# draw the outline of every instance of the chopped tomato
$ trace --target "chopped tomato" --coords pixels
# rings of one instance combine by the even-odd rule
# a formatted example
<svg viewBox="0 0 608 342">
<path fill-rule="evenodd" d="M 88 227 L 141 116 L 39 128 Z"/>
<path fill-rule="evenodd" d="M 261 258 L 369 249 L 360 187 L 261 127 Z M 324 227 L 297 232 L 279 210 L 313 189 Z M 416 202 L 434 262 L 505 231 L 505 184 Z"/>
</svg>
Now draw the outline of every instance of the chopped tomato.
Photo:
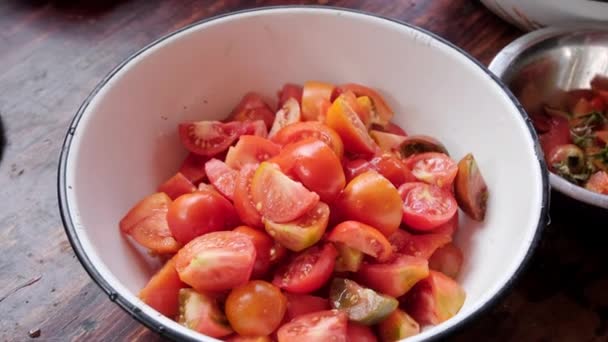
<svg viewBox="0 0 608 342">
<path fill-rule="evenodd" d="M 187 179 L 184 175 L 179 172 L 164 183 L 158 187 L 158 191 L 166 193 L 170 198 L 174 200 L 178 197 L 184 194 L 194 192 L 196 188 L 191 181 Z"/>
<path fill-rule="evenodd" d="M 425 278 L 429 275 L 429 269 L 427 260 L 422 258 L 406 255 L 399 255 L 393 260 L 387 263 L 366 263 L 362 264 L 358 273 L 358 279 L 364 284 L 375 290 L 394 297 L 400 297 L 406 293 L 419 281 Z"/>
<path fill-rule="evenodd" d="M 175 256 L 167 261 L 163 267 L 151 278 L 143 289 L 139 293 L 139 298 L 147 304 L 162 314 L 172 319 L 176 317 L 179 312 L 179 304 L 178 295 L 181 288 L 187 287 L 187 285 L 181 281 L 175 267 Z"/>
<path fill-rule="evenodd" d="M 386 318 L 390 313 L 396 309 L 399 303 L 396 299 L 385 295 L 379 294 L 372 290 L 364 287 L 351 280 L 342 278 L 334 278 L 331 284 L 330 293 L 330 302 L 333 308 L 344 311 L 348 316 L 351 321 L 367 325 L 372 325 L 378 323 Z"/>
<path fill-rule="evenodd" d="M 328 222 L 330 213 L 328 205 L 322 202 L 318 202 L 318 204 L 302 216 L 293 221 L 285 223 L 277 223 L 270 220 L 264 220 L 265 228 L 269 235 L 273 237 L 279 244 L 293 251 L 298 252 L 303 250 L 313 245 L 319 241 L 325 232 Z"/>
<path fill-rule="evenodd" d="M 259 279 L 264 277 L 267 273 L 270 267 L 271 251 L 274 245 L 273 239 L 268 235 L 260 230 L 245 226 L 239 226 L 233 231 L 245 234 L 251 239 L 256 251 L 256 258 L 251 277 L 254 279 Z"/>
<path fill-rule="evenodd" d="M 442 188 L 447 188 L 451 186 L 458 172 L 458 166 L 452 159 L 443 153 L 431 152 L 419 154 L 408 160 L 407 165 L 416 179 L 423 182 L 436 185 Z"/>
<path fill-rule="evenodd" d="M 345 221 L 336 226 L 331 232 L 328 237 L 328 241 L 339 242 L 347 246 L 356 249 L 381 261 L 386 261 L 391 257 L 393 252 L 391 244 L 381 232 L 374 228 L 365 224 L 355 221 Z"/>
<path fill-rule="evenodd" d="M 214 158 L 205 163 L 205 171 L 210 182 L 214 187 L 218 191 L 224 196 L 231 200 L 233 199 L 236 185 L 236 181 L 238 177 L 238 173 L 223 162 Z"/>
<path fill-rule="evenodd" d="M 204 170 L 204 166 L 208 159 L 207 157 L 199 156 L 193 153 L 189 153 L 183 162 L 179 169 L 179 173 L 183 174 L 187 179 L 195 185 L 199 183 L 205 179 L 206 175 Z"/>
<path fill-rule="evenodd" d="M 487 205 L 488 195 L 489 197 L 487 186 L 483 177 L 472 154 L 467 154 L 458 164 L 458 173 L 455 179 L 454 193 L 459 206 L 462 208 L 465 213 L 475 220 L 482 221 L 485 216 Z"/>
<path fill-rule="evenodd" d="M 407 137 L 407 133 L 398 125 L 393 122 L 389 122 L 385 127 L 381 127 L 382 130 L 388 133 L 389 133 L 400 136 Z"/>
<path fill-rule="evenodd" d="M 433 254 L 429 259 L 429 268 L 443 273 L 452 278 L 456 278 L 459 274 L 462 266 L 463 260 L 463 255 L 461 250 L 457 246 L 452 243 L 449 243 L 436 250 Z"/>
<path fill-rule="evenodd" d="M 170 229 L 177 241 L 183 244 L 187 243 L 196 237 L 206 233 L 221 230 L 230 229 L 237 224 L 235 218 L 236 214 L 233 205 L 225 198 L 216 192 L 207 190 L 202 190 L 189 194 L 183 195 L 170 204 L 167 214 L 167 220 Z"/>
<path fill-rule="evenodd" d="M 300 122 L 283 127 L 276 135 L 270 139 L 275 142 L 284 146 L 311 137 L 316 138 L 324 142 L 332 148 L 338 158 L 341 159 L 344 153 L 344 148 L 343 143 L 338 133 L 323 123 L 317 122 Z"/>
<path fill-rule="evenodd" d="M 380 156 L 375 157 L 369 161 L 358 159 L 347 161 L 344 167 L 346 171 L 347 180 L 350 181 L 355 177 L 367 171 L 372 170 L 376 171 L 386 178 L 396 187 L 398 187 L 402 184 L 408 182 L 412 182 L 416 180 L 411 171 L 400 159 L 393 155 L 389 154 L 383 154 Z"/>
<path fill-rule="evenodd" d="M 276 114 L 273 124 L 268 136 L 271 138 L 277 134 L 281 129 L 287 126 L 301 121 L 301 113 L 300 106 L 296 99 L 290 98 L 285 102 Z"/>
<path fill-rule="evenodd" d="M 344 143 L 346 150 L 354 154 L 369 155 L 373 155 L 378 147 L 369 135 L 365 126 L 357 114 L 358 104 L 354 95 L 350 91 L 340 95 L 333 103 L 329 109 L 327 114 L 326 123 L 329 127 L 335 130 L 341 138 Z"/>
<path fill-rule="evenodd" d="M 287 291 L 294 293 L 309 293 L 319 289 L 328 281 L 332 274 L 335 264 L 335 260 L 337 256 L 337 250 L 329 243 L 322 246 L 316 245 L 306 250 L 297 256 L 287 264 L 280 268 L 275 275 L 273 280 L 273 284 Z"/>
<path fill-rule="evenodd" d="M 244 285 L 232 289 L 226 301 L 225 305 L 226 315 L 233 329 L 239 334 L 245 336 L 260 336 L 269 335 L 278 328 L 286 311 L 287 303 L 286 297 L 281 293 L 280 289 L 269 283 L 261 280 L 253 280 Z"/>
<path fill-rule="evenodd" d="M 242 233 L 231 231 L 221 231 L 208 233 L 196 238 L 179 250 L 176 259 L 176 266 L 180 279 L 198 291 L 223 291 L 246 283 L 250 278 L 256 258 L 256 249 L 250 237 Z"/>
<path fill-rule="evenodd" d="M 412 234 L 400 229 L 389 237 L 389 241 L 396 252 L 421 258 L 426 259 L 430 258 L 433 253 L 439 248 L 451 242 L 452 240 L 451 235 L 440 233 L 416 234 Z"/>
<path fill-rule="evenodd" d="M 275 116 L 269 105 L 265 103 L 265 102 L 259 94 L 252 92 L 245 95 L 237 106 L 233 111 L 229 119 L 235 121 L 253 121 L 262 120 L 268 129 L 271 127 Z"/>
<path fill-rule="evenodd" d="M 304 294 L 293 294 L 286 291 L 285 295 L 287 299 L 287 307 L 286 316 L 287 322 L 297 317 L 307 314 L 311 313 L 330 309 L 329 301 L 325 298 Z"/>
<path fill-rule="evenodd" d="M 343 243 L 339 242 L 333 242 L 338 252 L 338 256 L 336 260 L 335 271 L 338 272 L 357 272 L 362 264 L 364 253 L 358 249 L 349 246 Z"/>
<path fill-rule="evenodd" d="M 403 197 L 403 222 L 413 229 L 424 231 L 429 231 L 434 229 L 449 221 L 455 214 L 458 208 L 456 201 L 451 193 L 436 186 L 423 183 L 407 183 L 402 186 L 407 186 L 410 190 L 401 192 Z"/>
<path fill-rule="evenodd" d="M 434 138 L 429 136 L 421 135 L 417 135 L 413 136 L 408 136 L 401 144 L 399 148 L 399 152 L 402 158 L 408 158 L 414 155 L 423 153 L 432 152 L 442 153 L 446 155 L 449 155 L 447 150 L 441 142 Z"/>
<path fill-rule="evenodd" d="M 550 121 L 551 126 L 550 130 L 546 133 L 540 135 L 539 139 L 544 153 L 547 157 L 553 149 L 558 146 L 571 143 L 570 132 L 570 128 L 569 123 L 567 118 L 556 116 L 552 116 Z"/>
<path fill-rule="evenodd" d="M 414 319 L 405 312 L 399 309 L 397 309 L 385 320 L 379 323 L 378 327 L 379 335 L 383 341 L 399 341 L 418 334 L 420 331 L 420 326 Z"/>
<path fill-rule="evenodd" d="M 377 124 L 381 126 L 386 126 L 390 121 L 394 115 L 393 111 L 388 105 L 382 96 L 376 91 L 372 89 L 365 86 L 358 84 L 353 83 L 340 86 L 343 92 L 352 92 L 358 96 L 366 96 L 370 98 L 372 102 L 374 110 L 372 117 L 372 123 Z"/>
<path fill-rule="evenodd" d="M 302 97 L 303 89 L 301 86 L 293 84 L 285 84 L 281 90 L 278 94 L 279 102 L 278 104 L 279 108 L 283 106 L 288 99 L 291 98 L 295 99 L 298 103 L 302 103 Z"/>
<path fill-rule="evenodd" d="M 177 319 L 178 323 L 182 324 L 188 328 L 209 336 L 218 338 L 229 335 L 233 332 L 224 314 L 221 310 L 215 298 L 205 293 L 199 293 L 192 289 L 188 288 L 184 288 L 179 291 L 179 295 L 180 313 Z"/>
<path fill-rule="evenodd" d="M 368 130 L 372 125 L 372 120 L 375 115 L 375 109 L 373 105 L 372 100 L 367 96 L 361 96 L 356 99 L 358 104 L 359 110 L 357 113 L 359 117 Z"/>
<path fill-rule="evenodd" d="M 302 116 L 305 121 L 323 121 L 321 119 L 326 115 L 325 111 L 331 99 L 335 86 L 331 84 L 319 82 L 311 81 L 305 83 L 304 86 L 302 96 Z"/>
<path fill-rule="evenodd" d="M 242 222 L 250 226 L 257 227 L 263 227 L 261 216 L 254 204 L 251 194 L 251 182 L 258 165 L 248 164 L 241 169 L 236 183 L 233 201 L 235 209 Z"/>
<path fill-rule="evenodd" d="M 432 233 L 435 234 L 441 234 L 446 235 L 452 238 L 458 229 L 459 225 L 459 213 L 460 212 L 456 211 L 455 215 L 447 222 L 444 224 L 434 229 L 433 229 Z"/>
<path fill-rule="evenodd" d="M 347 342 L 377 342 L 377 339 L 373 332 L 373 331 L 370 327 L 352 322 L 349 322 L 347 329 Z"/>
<path fill-rule="evenodd" d="M 264 162 L 256 170 L 251 183 L 251 195 L 256 208 L 261 213 L 263 217 L 277 223 L 283 223 L 291 221 L 301 216 L 316 206 L 319 201 L 319 196 L 315 193 L 308 190 L 300 183 L 293 180 L 281 172 L 275 164 Z"/>
<path fill-rule="evenodd" d="M 280 153 L 280 146 L 262 137 L 251 135 L 242 135 L 234 147 L 229 148 L 225 161 L 226 165 L 235 170 L 239 170 L 246 164 L 258 164 Z"/>
<path fill-rule="evenodd" d="M 608 174 L 604 171 L 598 171 L 590 177 L 586 185 L 586 189 L 602 194 L 608 194 Z"/>
<path fill-rule="evenodd" d="M 389 133 L 377 130 L 371 130 L 370 135 L 382 151 L 392 153 L 398 153 L 400 147 L 402 143 L 406 140 L 405 136 Z"/>
<path fill-rule="evenodd" d="M 596 111 L 603 112 L 606 108 L 606 104 L 603 98 L 599 96 L 596 96 L 591 100 L 590 104 L 591 108 Z"/>
<path fill-rule="evenodd" d="M 347 315 L 338 310 L 327 310 L 308 314 L 297 317 L 290 322 L 285 324 L 277 332 L 278 342 L 301 342 L 320 341 L 347 342 L 346 330 L 348 322 Z"/>
<path fill-rule="evenodd" d="M 225 150 L 236 141 L 243 126 L 240 122 L 223 123 L 218 121 L 200 121 L 194 122 L 183 123 L 179 125 L 179 132 L 182 143 L 189 151 L 198 155 L 207 156 L 213 156 Z"/>
<path fill-rule="evenodd" d="M 341 214 L 347 219 L 358 221 L 369 225 L 379 230 L 386 236 L 390 236 L 399 226 L 403 215 L 401 198 L 396 188 L 383 176 L 373 171 L 368 171 L 356 177 L 350 181 L 336 202 Z"/>
</svg>

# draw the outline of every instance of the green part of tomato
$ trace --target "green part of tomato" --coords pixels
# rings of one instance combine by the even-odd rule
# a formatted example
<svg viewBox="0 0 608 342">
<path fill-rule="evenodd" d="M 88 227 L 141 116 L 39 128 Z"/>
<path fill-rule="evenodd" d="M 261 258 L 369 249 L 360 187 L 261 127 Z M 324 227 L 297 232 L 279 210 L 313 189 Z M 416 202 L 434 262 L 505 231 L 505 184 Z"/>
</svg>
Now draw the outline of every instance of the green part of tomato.
<svg viewBox="0 0 608 342">
<path fill-rule="evenodd" d="M 361 251 L 351 247 L 339 242 L 334 243 L 334 244 L 338 252 L 338 258 L 336 259 L 335 272 L 357 272 L 362 264 L 364 254 Z"/>
<path fill-rule="evenodd" d="M 334 278 L 331 284 L 330 295 L 331 306 L 336 309 L 344 311 L 348 316 L 350 320 L 366 325 L 372 325 L 382 321 L 396 309 L 399 303 L 395 298 L 380 294 L 368 288 L 363 287 L 351 280 L 342 278 Z"/>
</svg>

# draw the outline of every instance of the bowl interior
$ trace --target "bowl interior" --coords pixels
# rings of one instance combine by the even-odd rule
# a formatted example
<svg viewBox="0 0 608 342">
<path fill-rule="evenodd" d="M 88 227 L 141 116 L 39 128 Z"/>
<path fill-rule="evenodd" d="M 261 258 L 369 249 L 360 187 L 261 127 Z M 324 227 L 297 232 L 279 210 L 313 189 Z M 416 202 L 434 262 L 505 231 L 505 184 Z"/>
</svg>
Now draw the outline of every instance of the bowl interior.
<svg viewBox="0 0 608 342">
<path fill-rule="evenodd" d="M 176 171 L 185 153 L 178 140 L 175 126 L 182 120 L 223 119 L 246 91 L 256 90 L 274 101 L 276 91 L 286 82 L 302 83 L 311 79 L 337 83 L 357 82 L 379 89 L 396 112 L 395 121 L 412 134 L 427 134 L 441 139 L 456 160 L 473 151 L 491 191 L 487 216 L 483 223 L 472 222 L 462 215 L 457 240 L 465 255 L 464 269 L 459 280 L 467 292 L 466 304 L 456 317 L 413 338 L 419 341 L 454 326 L 486 304 L 510 281 L 529 251 L 539 227 L 546 198 L 543 174 L 532 135 L 516 105 L 498 83 L 477 63 L 442 41 L 420 30 L 384 19 L 348 11 L 310 8 L 281 8 L 246 12 L 220 18 L 200 24 L 152 45 L 149 49 L 135 56 L 103 83 L 89 103 L 82 108 L 72 136 L 68 140 L 61 168 L 64 214 L 68 216 L 68 232 L 85 265 L 106 290 L 116 291 L 121 304 L 155 328 L 162 325 L 169 334 L 187 338 L 202 337 L 163 317 L 137 299 L 136 294 L 160 264 L 141 253 L 120 235 L 117 223 L 130 207 Z"/>
</svg>

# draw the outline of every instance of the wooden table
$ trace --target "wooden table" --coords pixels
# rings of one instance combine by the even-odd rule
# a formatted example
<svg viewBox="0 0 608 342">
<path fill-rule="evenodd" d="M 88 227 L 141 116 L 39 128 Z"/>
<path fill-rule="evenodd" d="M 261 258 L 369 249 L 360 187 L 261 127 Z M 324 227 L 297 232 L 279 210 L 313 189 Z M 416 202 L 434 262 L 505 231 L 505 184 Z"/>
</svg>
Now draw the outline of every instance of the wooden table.
<svg viewBox="0 0 608 342">
<path fill-rule="evenodd" d="M 132 53 L 161 36 L 203 18 L 226 12 L 263 5 L 290 3 L 320 3 L 361 9 L 410 22 L 442 35 L 487 64 L 498 51 L 522 33 L 494 16 L 475 0 L 395 0 L 283 1 L 99 0 L 93 1 L 5 0 L 0 2 L 0 116 L 4 123 L 7 145 L 0 167 L 0 197 L 2 201 L 0 216 L 0 341 L 23 341 L 40 333 L 39 340 L 61 341 L 72 340 L 135 340 L 148 341 L 160 339 L 113 304 L 91 280 L 78 262 L 67 240 L 58 214 L 56 194 L 56 173 L 60 146 L 70 120 L 85 97 L 109 70 Z M 605 341 L 608 337 L 608 251 L 606 247 L 608 222 L 608 214 L 579 204 L 553 193 L 552 222 L 532 262 L 511 293 L 481 318 L 453 337 L 455 341 L 484 340 L 517 341 Z"/>
</svg>

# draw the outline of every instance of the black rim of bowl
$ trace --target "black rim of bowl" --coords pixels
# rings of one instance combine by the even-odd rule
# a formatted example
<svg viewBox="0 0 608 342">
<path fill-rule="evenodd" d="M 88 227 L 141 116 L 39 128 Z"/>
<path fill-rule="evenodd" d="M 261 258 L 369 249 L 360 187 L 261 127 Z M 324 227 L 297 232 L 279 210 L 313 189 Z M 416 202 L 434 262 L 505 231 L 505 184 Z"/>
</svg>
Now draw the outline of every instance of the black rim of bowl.
<svg viewBox="0 0 608 342">
<path fill-rule="evenodd" d="M 218 19 L 252 12 L 277 10 L 282 9 L 312 9 L 328 11 L 344 11 L 378 18 L 392 22 L 420 32 L 457 51 L 476 65 L 492 79 L 503 91 L 517 108 L 525 122 L 531 136 L 535 144 L 535 151 L 540 168 L 542 184 L 542 195 L 541 212 L 534 237 L 523 260 L 510 279 L 485 303 L 457 324 L 434 335 L 431 340 L 445 338 L 473 321 L 503 298 L 527 265 L 539 241 L 548 216 L 548 209 L 550 194 L 547 170 L 537 135 L 528 116 L 519 102 L 506 86 L 480 62 L 460 48 L 434 33 L 399 20 L 375 14 L 353 9 L 329 6 L 303 5 L 288 5 L 262 7 L 227 13 L 208 18 L 198 21 L 166 35 L 149 44 L 133 54 L 112 70 L 94 89 L 79 108 L 70 125 L 63 144 L 59 161 L 58 176 L 58 186 L 59 208 L 65 231 L 78 259 L 95 283 L 115 302 L 130 315 L 152 330 L 163 336 L 176 340 L 197 341 L 191 337 L 171 328 L 166 328 L 153 317 L 144 312 L 118 293 L 101 275 L 88 257 L 76 233 L 76 229 L 72 221 L 70 210 L 67 199 L 66 167 L 72 139 L 81 118 L 92 100 L 111 78 L 117 74 L 125 65 L 147 50 L 165 40 L 199 25 Z"/>
</svg>

